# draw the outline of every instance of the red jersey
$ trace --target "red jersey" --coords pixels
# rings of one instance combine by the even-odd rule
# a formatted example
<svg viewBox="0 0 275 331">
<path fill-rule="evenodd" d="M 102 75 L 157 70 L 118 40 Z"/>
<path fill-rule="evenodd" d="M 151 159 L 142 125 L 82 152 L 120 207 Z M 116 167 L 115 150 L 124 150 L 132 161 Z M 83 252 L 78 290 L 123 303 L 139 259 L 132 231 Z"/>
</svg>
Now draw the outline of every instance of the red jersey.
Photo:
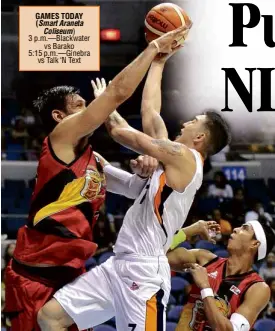
<svg viewBox="0 0 275 331">
<path fill-rule="evenodd" d="M 44 141 L 37 171 L 37 180 L 32 198 L 29 216 L 27 225 L 19 229 L 16 248 L 13 257 L 19 262 L 32 266 L 66 266 L 76 268 L 82 268 L 86 260 L 95 252 L 97 245 L 92 242 L 93 238 L 92 232 L 94 224 L 98 217 L 99 210 L 105 199 L 106 183 L 102 167 L 98 159 L 94 155 L 91 146 L 88 145 L 79 157 L 69 164 L 66 164 L 57 158 L 51 146 L 48 136 Z"/>
<path fill-rule="evenodd" d="M 255 283 L 264 281 L 254 270 L 246 273 L 229 276 L 225 277 L 227 259 L 217 257 L 204 266 L 206 267 L 208 273 L 210 285 L 213 290 L 215 297 L 217 306 L 227 319 L 234 313 L 243 302 L 244 296 L 249 287 Z M 194 283 L 189 295 L 188 302 L 184 307 L 176 330 L 187 331 L 209 331 L 213 329 L 208 325 L 204 311 L 203 302 L 200 294 L 200 290 Z"/>
</svg>

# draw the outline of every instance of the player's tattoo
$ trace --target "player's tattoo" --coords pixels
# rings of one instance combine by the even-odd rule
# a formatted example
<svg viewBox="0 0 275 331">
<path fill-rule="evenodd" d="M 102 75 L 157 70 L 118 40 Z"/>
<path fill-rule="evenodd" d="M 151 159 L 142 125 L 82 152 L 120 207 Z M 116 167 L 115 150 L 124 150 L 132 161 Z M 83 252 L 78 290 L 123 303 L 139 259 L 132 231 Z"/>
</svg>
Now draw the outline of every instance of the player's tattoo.
<svg viewBox="0 0 275 331">
<path fill-rule="evenodd" d="M 180 156 L 181 156 L 184 154 L 184 150 L 181 143 L 174 142 L 167 140 L 155 139 L 151 141 L 153 142 L 152 143 L 159 146 L 159 150 L 167 153 L 168 154 L 175 156 L 175 155 Z"/>
</svg>

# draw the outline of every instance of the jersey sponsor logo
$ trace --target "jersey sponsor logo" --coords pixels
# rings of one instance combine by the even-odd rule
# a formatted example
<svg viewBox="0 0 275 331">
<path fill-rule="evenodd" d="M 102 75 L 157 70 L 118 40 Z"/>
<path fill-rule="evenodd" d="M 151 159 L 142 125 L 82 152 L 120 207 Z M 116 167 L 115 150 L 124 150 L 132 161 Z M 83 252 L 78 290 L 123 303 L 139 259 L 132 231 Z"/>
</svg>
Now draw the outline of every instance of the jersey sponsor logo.
<svg viewBox="0 0 275 331">
<path fill-rule="evenodd" d="M 139 286 L 134 282 L 133 282 L 131 287 L 129 288 L 132 290 L 138 290 L 139 288 Z"/>
<path fill-rule="evenodd" d="M 208 326 L 209 325 L 205 325 L 207 321 L 204 309 L 204 305 L 202 300 L 196 300 L 194 304 L 194 306 L 192 310 L 192 315 L 190 323 L 189 322 L 190 329 L 195 330 L 193 331 L 201 330 L 202 325 L 204 325 L 204 330 L 206 330 Z M 222 297 L 224 298 L 217 296 L 219 295 L 215 295 L 215 303 L 217 307 L 222 314 L 224 316 L 228 318 L 230 315 L 231 311 L 231 307 L 229 302 L 226 296 Z"/>
<path fill-rule="evenodd" d="M 105 178 L 97 172 L 92 170 L 87 170 L 86 173 L 84 186 L 81 192 L 80 191 L 81 196 L 91 201 L 99 197 L 100 196 L 100 192 L 102 188 Z"/>
<path fill-rule="evenodd" d="M 208 273 L 209 278 L 210 277 L 216 279 L 218 275 L 218 271 L 214 271 L 216 272 Z"/>
<path fill-rule="evenodd" d="M 237 295 L 239 295 L 241 292 L 239 288 L 234 285 L 232 285 L 230 289 L 230 291 Z"/>
</svg>

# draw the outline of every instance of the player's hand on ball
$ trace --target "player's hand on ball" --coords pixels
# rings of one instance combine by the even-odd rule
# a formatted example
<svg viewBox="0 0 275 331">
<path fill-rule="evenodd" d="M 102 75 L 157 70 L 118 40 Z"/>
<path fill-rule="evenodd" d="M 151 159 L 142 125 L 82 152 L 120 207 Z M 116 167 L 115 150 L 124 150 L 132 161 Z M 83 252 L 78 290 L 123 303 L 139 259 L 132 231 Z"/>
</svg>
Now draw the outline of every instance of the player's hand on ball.
<svg viewBox="0 0 275 331">
<path fill-rule="evenodd" d="M 179 40 L 183 38 L 185 39 L 187 34 L 191 28 L 192 24 L 191 22 L 190 25 L 186 26 L 182 26 L 172 31 L 168 32 L 151 42 L 150 44 L 155 44 L 155 47 L 159 48 L 158 49 L 158 53 L 170 53 L 177 44 L 177 40 Z"/>
<path fill-rule="evenodd" d="M 130 163 L 131 168 L 134 173 L 142 177 L 146 178 L 152 175 L 155 170 L 156 170 L 158 166 L 158 162 L 156 159 L 146 155 L 144 156 L 138 156 L 138 158 L 134 160 L 131 160 Z"/>
<path fill-rule="evenodd" d="M 96 78 L 96 81 L 93 81 L 92 79 L 91 83 L 93 88 L 94 93 L 94 97 L 96 98 L 98 97 L 105 91 L 106 87 L 107 86 L 104 78 L 101 78 L 101 80 L 98 78 Z"/>
<path fill-rule="evenodd" d="M 211 288 L 210 287 L 207 270 L 203 267 L 196 263 L 187 263 L 183 265 L 183 271 L 185 272 L 189 272 L 193 277 L 193 279 L 195 283 L 200 289 L 209 288 Z"/>
<path fill-rule="evenodd" d="M 159 63 L 161 64 L 165 64 L 168 59 L 177 52 L 185 46 L 181 45 L 174 48 L 170 53 L 162 54 L 164 53 L 159 53 L 156 57 L 153 62 Z"/>
</svg>

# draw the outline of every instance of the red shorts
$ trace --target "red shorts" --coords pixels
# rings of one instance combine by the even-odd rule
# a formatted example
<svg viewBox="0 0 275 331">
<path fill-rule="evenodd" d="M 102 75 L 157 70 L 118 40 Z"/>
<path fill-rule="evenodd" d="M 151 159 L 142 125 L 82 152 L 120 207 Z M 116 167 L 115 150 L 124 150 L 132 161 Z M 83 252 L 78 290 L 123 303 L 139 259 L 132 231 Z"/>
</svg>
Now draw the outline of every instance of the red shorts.
<svg viewBox="0 0 275 331">
<path fill-rule="evenodd" d="M 39 277 L 30 273 L 29 267 L 26 268 L 12 260 L 6 268 L 6 295 L 5 312 L 10 319 L 11 323 L 11 331 L 41 331 L 37 323 L 37 313 L 44 305 L 48 301 L 53 297 L 54 293 L 66 283 L 60 284 L 47 284 L 47 281 L 39 282 Z M 78 275 L 82 274 L 84 270 L 77 270 L 78 274 L 74 274 L 71 280 L 75 279 Z M 76 326 L 73 326 L 68 330 L 73 331 L 78 330 Z M 37 270 L 38 268 L 32 268 L 30 269 Z M 47 268 L 40 268 L 38 269 L 49 269 Z"/>
</svg>

